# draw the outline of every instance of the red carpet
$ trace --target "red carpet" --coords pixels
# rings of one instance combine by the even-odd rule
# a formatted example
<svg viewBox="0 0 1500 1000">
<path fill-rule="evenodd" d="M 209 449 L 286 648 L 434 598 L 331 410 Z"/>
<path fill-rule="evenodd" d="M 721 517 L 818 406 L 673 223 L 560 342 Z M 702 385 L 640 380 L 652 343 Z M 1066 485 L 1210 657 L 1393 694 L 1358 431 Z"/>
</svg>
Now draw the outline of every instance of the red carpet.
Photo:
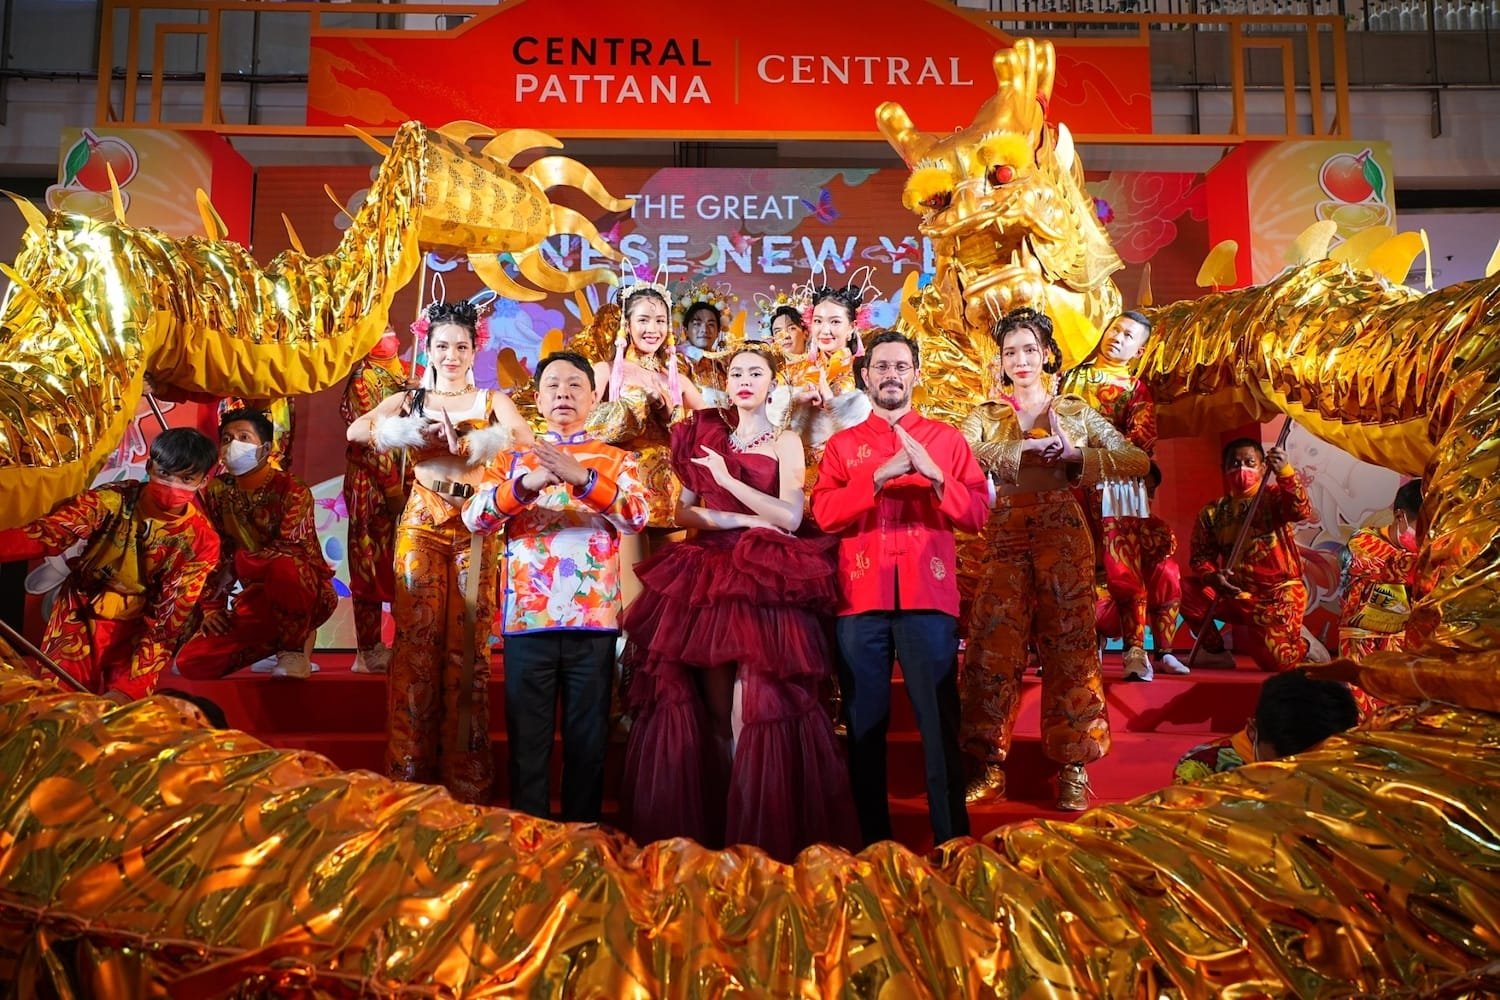
<svg viewBox="0 0 1500 1000">
<path fill-rule="evenodd" d="M 1113 752 L 1088 768 L 1096 804 L 1123 801 L 1169 784 L 1173 766 L 1182 753 L 1208 739 L 1238 730 L 1251 715 L 1263 675 L 1243 664 L 1238 671 L 1202 670 L 1185 677 L 1159 676 L 1151 683 L 1124 682 L 1117 654 L 1105 658 L 1106 688 L 1113 731 Z M 280 748 L 309 750 L 326 756 L 345 769 L 382 770 L 384 755 L 385 677 L 351 673 L 352 653 L 320 652 L 312 658 L 323 669 L 305 681 L 274 678 L 244 670 L 217 681 L 194 681 L 174 675 L 163 678 L 162 685 L 205 696 L 223 707 L 230 725 Z M 1007 772 L 1008 800 L 970 808 L 971 822 L 976 835 L 1005 823 L 1036 817 L 1065 818 L 1071 815 L 1053 810 L 1055 765 L 1044 757 L 1039 740 L 1039 680 L 1026 681 L 1022 711 Z M 920 747 L 907 698 L 899 691 L 894 694 L 889 767 L 893 818 L 897 839 L 916 851 L 930 847 Z M 491 725 L 496 763 L 498 805 L 506 803 L 507 782 L 502 663 L 497 657 L 491 691 Z M 606 772 L 606 812 L 612 810 L 624 746 L 613 744 Z M 554 755 L 554 789 L 561 748 Z"/>
</svg>

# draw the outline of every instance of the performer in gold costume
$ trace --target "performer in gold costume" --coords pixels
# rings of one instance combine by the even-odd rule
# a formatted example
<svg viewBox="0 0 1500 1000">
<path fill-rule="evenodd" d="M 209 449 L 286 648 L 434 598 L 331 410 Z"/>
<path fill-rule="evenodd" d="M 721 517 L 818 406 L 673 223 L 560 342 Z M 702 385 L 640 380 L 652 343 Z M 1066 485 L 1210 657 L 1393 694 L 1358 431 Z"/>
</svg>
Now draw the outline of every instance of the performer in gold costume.
<svg viewBox="0 0 1500 1000">
<path fill-rule="evenodd" d="M 671 298 L 665 287 L 641 281 L 622 289 L 620 320 L 614 363 L 595 362 L 595 373 L 601 401 L 590 416 L 589 429 L 601 439 L 640 454 L 639 471 L 647 489 L 650 512 L 649 527 L 671 529 L 681 486 L 672 472 L 668 444 L 668 427 L 686 411 L 706 408 L 708 404 L 695 384 L 679 372 L 679 361 L 670 330 Z"/>
<path fill-rule="evenodd" d="M 1080 811 L 1088 806 L 1085 766 L 1108 753 L 1110 739 L 1099 655 L 1094 636 L 1093 546 L 1082 509 L 1068 486 L 1092 491 L 1145 475 L 1150 460 L 1103 417 L 1076 396 L 1056 396 L 1055 385 L 1061 359 L 1048 318 L 1028 307 L 1010 312 L 994 326 L 1002 364 L 1003 401 L 984 401 L 966 419 L 962 428 L 980 464 L 995 484 L 997 498 L 983 533 L 984 567 L 973 602 L 961 689 L 963 713 L 962 746 L 982 773 L 967 791 L 971 802 L 1004 793 L 1004 762 L 1020 707 L 1020 683 L 1028 642 L 1035 641 L 1042 666 L 1042 726 L 1044 751 L 1059 767 L 1057 808 Z"/>
<path fill-rule="evenodd" d="M 474 386 L 473 361 L 480 344 L 475 306 L 462 302 L 433 302 L 413 331 L 424 340 L 430 366 L 420 389 L 388 397 L 367 416 L 349 426 L 347 437 L 354 444 L 370 444 L 384 452 L 407 448 L 416 475 L 395 541 L 395 613 L 397 632 L 388 691 L 388 772 L 401 780 L 430 782 L 439 779 L 462 801 L 487 803 L 493 778 L 488 702 L 497 554 L 495 537 L 470 533 L 461 518 L 464 501 L 473 496 L 489 461 L 511 447 L 530 445 L 532 433 L 507 396 Z"/>
</svg>

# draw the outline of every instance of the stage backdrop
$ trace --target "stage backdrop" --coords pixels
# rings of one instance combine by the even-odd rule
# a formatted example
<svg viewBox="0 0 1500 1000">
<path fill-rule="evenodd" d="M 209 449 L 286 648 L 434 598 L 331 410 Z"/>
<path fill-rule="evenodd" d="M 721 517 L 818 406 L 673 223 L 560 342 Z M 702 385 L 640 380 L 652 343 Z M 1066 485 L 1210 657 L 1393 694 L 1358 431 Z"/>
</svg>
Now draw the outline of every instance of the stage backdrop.
<svg viewBox="0 0 1500 1000">
<path fill-rule="evenodd" d="M 900 190 L 908 174 L 903 170 L 599 168 L 596 172 L 608 190 L 638 198 L 633 214 L 597 217 L 601 232 L 628 255 L 631 266 L 678 284 L 706 284 L 738 300 L 727 322 L 755 329 L 761 322 L 754 295 L 806 282 L 816 270 L 832 285 L 858 279 L 872 284 L 877 323 L 895 322 L 899 290 L 912 274 L 923 280 L 932 271 L 931 247 L 915 233 L 915 218 L 900 206 Z M 1157 302 L 1196 295 L 1193 278 L 1207 249 L 1206 192 L 1202 177 L 1190 174 L 1138 173 L 1100 174 L 1090 181 L 1098 209 L 1127 264 L 1117 276 L 1128 303 L 1135 303 L 1142 265 L 1150 261 Z M 267 260 L 288 245 L 280 213 L 287 213 L 310 253 L 331 251 L 363 196 L 371 174 L 364 168 L 263 167 L 258 173 L 254 232 L 256 257 Z M 344 540 L 345 514 L 339 495 L 343 471 L 343 426 L 337 414 L 338 389 L 298 401 L 294 469 L 314 487 L 325 552 L 337 567 L 340 595 L 347 595 Z M 552 296 L 538 303 L 496 302 L 491 341 L 478 357 L 477 378 L 482 385 L 496 385 L 498 364 L 532 369 L 541 339 L 555 330 L 569 337 L 579 329 L 582 311 L 608 300 L 615 290 L 597 285 L 572 296 Z M 1160 507 L 1185 538 L 1198 507 L 1217 487 L 1218 477 L 1201 475 L 1217 466 L 1218 437 L 1164 442 L 1159 456 L 1170 482 Z M 425 295 L 470 296 L 483 289 L 465 260 L 429 254 Z M 573 268 L 608 263 L 575 238 L 562 238 L 548 247 L 558 267 Z M 347 600 L 319 638 L 324 648 L 353 644 Z M 416 311 L 419 290 L 414 283 L 396 299 L 391 323 L 404 335 Z M 321 188 L 330 184 L 345 207 L 332 205 Z"/>
</svg>

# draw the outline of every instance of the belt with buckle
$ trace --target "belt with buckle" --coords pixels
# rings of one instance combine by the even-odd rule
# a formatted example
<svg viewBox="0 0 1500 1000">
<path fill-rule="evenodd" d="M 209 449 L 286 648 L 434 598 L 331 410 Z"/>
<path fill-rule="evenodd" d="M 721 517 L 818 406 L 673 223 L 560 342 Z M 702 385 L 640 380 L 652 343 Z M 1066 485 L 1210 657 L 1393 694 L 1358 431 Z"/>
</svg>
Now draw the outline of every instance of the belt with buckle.
<svg viewBox="0 0 1500 1000">
<path fill-rule="evenodd" d="M 469 483 L 438 480 L 434 480 L 427 483 L 428 488 L 435 492 L 463 499 L 471 498 L 476 492 L 475 487 Z"/>
</svg>

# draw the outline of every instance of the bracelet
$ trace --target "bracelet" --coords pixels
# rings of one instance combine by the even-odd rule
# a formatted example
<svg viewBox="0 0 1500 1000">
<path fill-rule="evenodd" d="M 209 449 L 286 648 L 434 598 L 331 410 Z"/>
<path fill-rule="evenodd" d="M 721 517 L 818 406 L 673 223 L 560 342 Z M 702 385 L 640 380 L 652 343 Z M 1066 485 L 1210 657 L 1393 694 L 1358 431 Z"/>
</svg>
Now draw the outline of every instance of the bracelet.
<svg viewBox="0 0 1500 1000">
<path fill-rule="evenodd" d="M 598 472 L 594 469 L 590 469 L 585 483 L 582 487 L 574 488 L 574 494 L 575 498 L 580 498 L 586 496 L 593 490 L 597 483 L 598 479 Z"/>
</svg>

